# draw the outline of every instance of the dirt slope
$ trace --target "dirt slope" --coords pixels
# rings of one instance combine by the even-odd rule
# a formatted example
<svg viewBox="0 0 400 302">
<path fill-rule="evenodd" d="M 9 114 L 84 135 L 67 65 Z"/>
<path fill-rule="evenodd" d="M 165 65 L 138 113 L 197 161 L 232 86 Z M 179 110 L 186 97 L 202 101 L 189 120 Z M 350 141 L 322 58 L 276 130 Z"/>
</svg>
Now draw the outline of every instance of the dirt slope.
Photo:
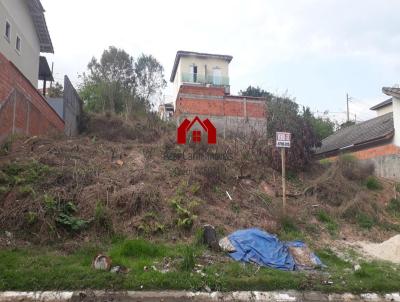
<svg viewBox="0 0 400 302">
<path fill-rule="evenodd" d="M 0 229 L 8 231 L 25 240 L 36 242 L 73 239 L 83 240 L 111 234 L 138 235 L 172 240 L 191 237 L 202 224 L 212 223 L 222 235 L 240 228 L 258 227 L 286 238 L 296 237 L 327 239 L 340 237 L 359 239 L 373 237 L 377 240 L 388 238 L 398 230 L 398 221 L 393 212 L 388 212 L 389 201 L 393 198 L 393 183 L 380 181 L 380 189 L 370 190 L 364 185 L 366 177 L 372 171 L 359 171 L 362 175 L 348 175 L 344 166 L 337 164 L 316 167 L 305 173 L 289 174 L 288 217 L 281 215 L 280 173 L 272 170 L 259 157 L 249 157 L 245 142 L 223 141 L 217 150 L 209 150 L 208 146 L 176 147 L 174 131 L 162 125 L 139 122 L 128 125 L 119 119 L 98 117 L 92 119 L 86 134 L 72 139 L 49 137 L 20 138 L 14 141 L 10 150 L 0 157 Z M 192 154 L 208 154 L 227 155 L 225 160 L 206 159 L 190 160 Z M 179 158 L 185 152 L 186 159 Z"/>
</svg>

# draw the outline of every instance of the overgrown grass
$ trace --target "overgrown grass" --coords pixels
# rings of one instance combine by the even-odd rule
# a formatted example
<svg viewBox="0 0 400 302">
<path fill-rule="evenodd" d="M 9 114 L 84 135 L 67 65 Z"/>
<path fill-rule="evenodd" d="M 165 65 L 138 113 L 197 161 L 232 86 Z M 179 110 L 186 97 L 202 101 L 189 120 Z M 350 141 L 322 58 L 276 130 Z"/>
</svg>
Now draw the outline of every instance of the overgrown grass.
<svg viewBox="0 0 400 302">
<path fill-rule="evenodd" d="M 336 235 L 338 230 L 338 225 L 334 219 L 325 211 L 323 210 L 319 210 L 317 214 L 317 219 L 324 224 L 326 228 L 331 235 Z"/>
<path fill-rule="evenodd" d="M 79 289 L 140 290 L 182 289 L 191 290 L 202 290 L 206 285 L 213 290 L 227 291 L 232 290 L 280 290 L 284 289 L 307 290 L 316 290 L 334 292 L 387 292 L 396 291 L 400 282 L 400 272 L 396 266 L 381 262 L 361 263 L 361 270 L 354 272 L 352 268 L 352 264 L 341 259 L 328 249 L 317 251 L 318 255 L 327 267 L 326 271 L 310 275 L 299 272 L 289 272 L 266 268 L 259 268 L 254 265 L 235 262 L 215 262 L 205 266 L 200 274 L 193 269 L 199 260 L 198 256 L 204 252 L 204 248 L 200 247 L 188 246 L 184 244 L 172 245 L 153 243 L 139 239 L 135 240 L 117 239 L 110 245 L 86 245 L 68 255 L 49 248 L 32 247 L 28 249 L 0 250 L 0 290 L 68 290 Z M 93 258 L 100 252 L 107 253 L 111 257 L 114 265 L 124 265 L 131 270 L 126 274 L 115 274 L 108 272 L 94 270 L 91 266 Z M 149 268 L 167 258 L 177 261 L 168 272 L 163 272 Z M 333 285 L 323 285 L 326 280 L 332 281 Z"/>
</svg>

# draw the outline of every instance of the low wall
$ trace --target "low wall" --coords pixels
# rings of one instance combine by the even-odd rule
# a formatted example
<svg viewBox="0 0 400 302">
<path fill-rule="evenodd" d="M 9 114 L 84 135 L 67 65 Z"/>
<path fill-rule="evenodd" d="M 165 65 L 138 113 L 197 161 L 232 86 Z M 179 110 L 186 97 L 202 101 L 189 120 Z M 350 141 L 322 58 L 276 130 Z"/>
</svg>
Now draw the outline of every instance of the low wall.
<svg viewBox="0 0 400 302">
<path fill-rule="evenodd" d="M 266 124 L 267 112 L 266 103 L 264 98 L 237 96 L 225 94 L 224 88 L 199 86 L 182 85 L 177 96 L 175 117 L 179 125 L 185 118 L 192 119 L 197 116 L 203 120 L 208 117 L 217 129 L 218 135 L 226 136 L 232 134 L 234 135 L 253 132 L 266 133 Z"/>
<path fill-rule="evenodd" d="M 18 69 L 18 68 L 0 53 L 0 143 L 10 135 L 18 133 L 26 135 L 39 135 L 57 131 L 64 132 L 64 122 L 31 83 Z"/>
<path fill-rule="evenodd" d="M 391 142 L 386 144 L 385 144 L 368 148 L 361 150 L 350 152 L 349 153 L 353 155 L 360 160 L 364 162 L 373 163 L 375 168 L 375 175 L 386 178 L 400 181 L 400 147 L 396 146 Z M 327 159 L 334 160 L 338 157 L 334 156 Z"/>
</svg>

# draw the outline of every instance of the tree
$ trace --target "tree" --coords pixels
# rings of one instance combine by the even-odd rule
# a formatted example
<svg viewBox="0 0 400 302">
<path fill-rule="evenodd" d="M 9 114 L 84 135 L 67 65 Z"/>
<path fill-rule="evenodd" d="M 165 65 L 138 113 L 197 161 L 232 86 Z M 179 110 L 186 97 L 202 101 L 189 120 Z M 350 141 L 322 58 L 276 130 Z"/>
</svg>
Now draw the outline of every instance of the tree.
<svg viewBox="0 0 400 302">
<path fill-rule="evenodd" d="M 339 129 L 347 128 L 348 127 L 352 126 L 356 124 L 355 121 L 354 121 L 348 120 L 350 121 L 347 121 L 339 125 Z"/>
<path fill-rule="evenodd" d="M 303 107 L 303 117 L 308 120 L 308 121 L 312 126 L 317 135 L 318 139 L 321 141 L 325 138 L 334 133 L 335 127 L 335 122 L 332 121 L 328 118 L 316 117 L 313 115 L 308 107 L 306 108 Z"/>
<path fill-rule="evenodd" d="M 262 97 L 267 97 L 265 98 L 270 99 L 274 96 L 272 94 L 260 88 L 259 86 L 255 87 L 254 87 L 250 85 L 250 86 L 247 87 L 247 89 L 242 91 L 242 90 L 239 91 L 239 95 L 245 96 Z"/>
<path fill-rule="evenodd" d="M 313 150 L 320 145 L 320 139 L 312 123 L 314 117 L 309 109 L 304 107 L 301 113 L 299 106 L 294 100 L 287 96 L 276 96 L 258 87 L 249 86 L 246 90 L 239 92 L 243 95 L 262 97 L 266 97 L 267 107 L 267 136 L 271 144 L 275 145 L 275 140 L 276 132 L 281 131 L 292 133 L 291 147 L 287 152 L 287 166 L 291 169 L 295 170 L 305 168 L 312 159 Z M 271 148 L 269 151 L 272 168 L 280 169 L 280 152 L 275 148 Z"/>
<path fill-rule="evenodd" d="M 53 86 L 52 84 L 51 88 L 50 86 L 47 92 L 49 97 L 55 98 L 59 98 L 63 97 L 63 86 L 59 82 L 55 82 Z"/>
<path fill-rule="evenodd" d="M 85 103 L 85 107 L 90 111 L 99 112 L 110 112 L 119 114 L 123 113 L 127 116 L 133 112 L 140 112 L 151 110 L 151 101 L 156 95 L 161 94 L 166 85 L 164 78 L 164 70 L 162 66 L 153 56 L 142 54 L 137 61 L 124 50 L 112 46 L 104 51 L 99 61 L 94 57 L 88 64 L 88 71 L 82 75 L 83 82 L 80 87 L 80 94 Z"/>
<path fill-rule="evenodd" d="M 109 111 L 113 113 L 120 113 L 125 112 L 128 114 L 135 99 L 135 76 L 133 59 L 128 53 L 121 49 L 118 49 L 110 45 L 109 49 L 104 51 L 99 62 L 94 56 L 88 65 L 88 74 L 83 74 L 83 83 L 80 90 L 81 95 L 84 100 L 89 110 L 100 112 Z"/>
<path fill-rule="evenodd" d="M 136 83 L 138 92 L 138 94 L 144 101 L 148 106 L 152 105 L 151 98 L 153 98 L 157 95 L 160 95 L 162 91 L 166 86 L 167 83 L 164 78 L 164 69 L 162 65 L 158 62 L 156 58 L 151 55 L 142 54 L 137 60 L 135 64 Z"/>
</svg>

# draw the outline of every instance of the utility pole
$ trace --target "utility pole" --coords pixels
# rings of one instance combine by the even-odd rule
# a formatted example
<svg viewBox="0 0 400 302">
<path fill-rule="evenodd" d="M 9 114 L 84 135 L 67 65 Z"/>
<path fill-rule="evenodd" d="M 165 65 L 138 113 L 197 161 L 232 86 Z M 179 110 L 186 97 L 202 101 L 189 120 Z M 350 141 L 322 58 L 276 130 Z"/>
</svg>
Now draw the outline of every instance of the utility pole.
<svg viewBox="0 0 400 302">
<path fill-rule="evenodd" d="M 349 113 L 349 96 L 347 92 L 346 94 L 347 108 L 347 122 L 351 121 L 350 120 Z"/>
</svg>

